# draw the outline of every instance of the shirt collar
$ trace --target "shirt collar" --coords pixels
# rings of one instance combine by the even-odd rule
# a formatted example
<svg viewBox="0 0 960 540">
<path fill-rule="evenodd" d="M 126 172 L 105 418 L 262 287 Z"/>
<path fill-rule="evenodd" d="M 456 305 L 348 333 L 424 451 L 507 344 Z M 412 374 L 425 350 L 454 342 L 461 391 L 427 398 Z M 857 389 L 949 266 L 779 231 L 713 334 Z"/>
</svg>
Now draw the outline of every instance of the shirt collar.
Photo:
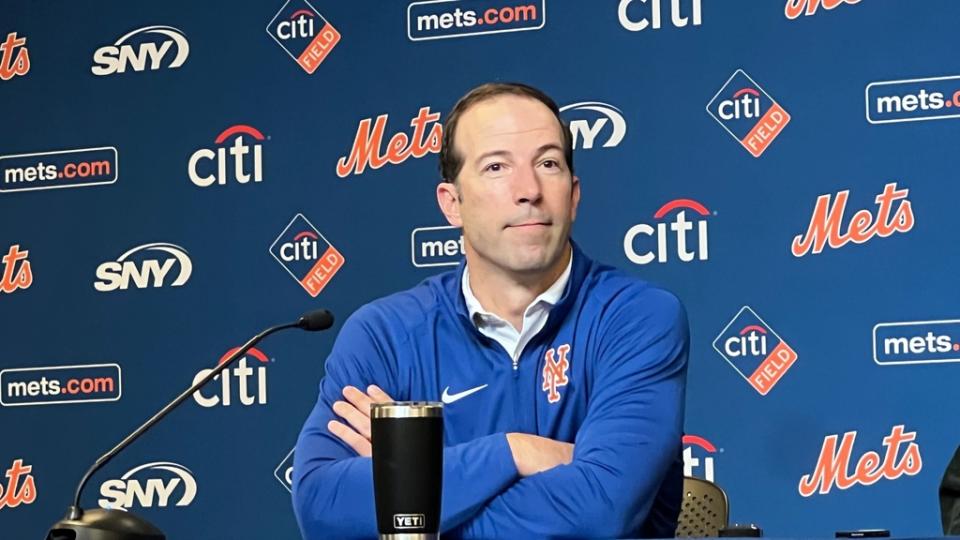
<svg viewBox="0 0 960 540">
<path fill-rule="evenodd" d="M 567 266 L 563 272 L 551 286 L 532 301 L 525 311 L 525 315 L 532 308 L 543 303 L 546 309 L 552 308 L 562 297 L 571 273 L 573 258 L 572 249 Z M 461 281 L 461 287 L 470 320 L 477 326 L 478 315 L 483 319 L 496 318 L 496 320 L 503 320 L 498 316 L 484 309 L 480 302 L 472 292 L 469 282 L 469 268 L 466 264 Z"/>
</svg>

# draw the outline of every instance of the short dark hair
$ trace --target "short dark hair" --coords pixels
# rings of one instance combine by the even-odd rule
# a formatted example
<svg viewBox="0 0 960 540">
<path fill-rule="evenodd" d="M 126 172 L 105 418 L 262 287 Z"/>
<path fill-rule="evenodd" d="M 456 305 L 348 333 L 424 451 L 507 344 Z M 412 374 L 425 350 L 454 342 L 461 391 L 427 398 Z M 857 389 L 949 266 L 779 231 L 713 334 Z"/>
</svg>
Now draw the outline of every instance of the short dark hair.
<svg viewBox="0 0 960 540">
<path fill-rule="evenodd" d="M 573 175 L 573 150 L 572 135 L 567 125 L 560 117 L 560 111 L 555 101 L 542 91 L 529 85 L 518 83 L 486 83 L 471 90 L 457 101 L 446 118 L 443 125 L 443 138 L 439 158 L 439 168 L 441 176 L 441 182 L 455 182 L 463 166 L 463 156 L 458 153 L 455 148 L 455 132 L 460 116 L 473 105 L 503 95 L 512 95 L 532 98 L 544 104 L 555 115 L 560 127 L 564 154 L 569 170 Z"/>
</svg>

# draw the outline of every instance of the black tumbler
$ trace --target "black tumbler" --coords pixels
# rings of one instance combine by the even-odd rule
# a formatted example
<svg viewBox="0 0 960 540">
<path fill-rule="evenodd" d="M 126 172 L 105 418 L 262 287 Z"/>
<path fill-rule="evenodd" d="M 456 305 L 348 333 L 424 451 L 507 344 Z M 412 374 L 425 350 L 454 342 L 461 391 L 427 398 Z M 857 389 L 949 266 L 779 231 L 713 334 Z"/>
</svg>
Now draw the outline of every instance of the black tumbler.
<svg viewBox="0 0 960 540">
<path fill-rule="evenodd" d="M 391 402 L 371 405 L 371 437 L 374 487 L 377 521 L 380 539 L 399 540 L 439 539 L 443 460 L 443 429 L 442 402 Z"/>
</svg>

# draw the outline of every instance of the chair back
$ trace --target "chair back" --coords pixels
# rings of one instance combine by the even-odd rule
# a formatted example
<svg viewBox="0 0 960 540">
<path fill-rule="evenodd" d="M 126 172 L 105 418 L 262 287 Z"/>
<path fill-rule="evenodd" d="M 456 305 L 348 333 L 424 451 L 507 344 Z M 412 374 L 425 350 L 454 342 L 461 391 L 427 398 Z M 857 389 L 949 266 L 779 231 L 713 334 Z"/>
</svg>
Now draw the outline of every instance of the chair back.
<svg viewBox="0 0 960 540">
<path fill-rule="evenodd" d="M 684 496 L 675 537 L 719 537 L 719 530 L 727 526 L 729 517 L 729 503 L 725 492 L 717 485 L 706 480 L 690 477 L 684 477 L 683 488 Z"/>
</svg>

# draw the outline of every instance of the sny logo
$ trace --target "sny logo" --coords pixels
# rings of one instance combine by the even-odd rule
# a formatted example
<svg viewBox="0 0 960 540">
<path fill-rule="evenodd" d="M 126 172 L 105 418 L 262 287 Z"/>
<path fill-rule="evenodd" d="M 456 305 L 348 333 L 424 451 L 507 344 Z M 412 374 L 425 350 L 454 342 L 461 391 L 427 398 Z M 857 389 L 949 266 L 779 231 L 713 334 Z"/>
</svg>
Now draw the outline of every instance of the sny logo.
<svg viewBox="0 0 960 540">
<path fill-rule="evenodd" d="M 220 394 L 207 397 L 202 394 L 203 387 L 194 393 L 193 397 L 200 406 L 210 408 L 218 405 L 225 406 L 231 406 L 232 380 L 237 380 L 237 397 L 242 405 L 247 406 L 258 404 L 262 405 L 267 403 L 267 375 L 265 366 L 270 363 L 270 359 L 260 350 L 254 347 L 238 360 L 236 366 L 225 370 L 212 380 L 220 379 Z M 212 372 L 213 368 L 200 370 L 195 376 L 192 385 L 197 383 Z M 219 360 L 218 365 L 224 362 L 240 348 L 236 347 L 227 351 Z M 261 365 L 255 369 L 248 366 L 248 356 L 256 359 Z M 249 377 L 256 375 L 256 384 L 250 384 Z M 251 395 L 250 389 L 256 387 L 256 394 Z"/>
<path fill-rule="evenodd" d="M 316 297 L 327 285 L 344 264 L 344 258 L 302 214 L 297 214 L 270 247 L 270 253 L 312 297 Z"/>
<path fill-rule="evenodd" d="M 568 112 L 568 117 L 577 112 L 577 117 L 569 120 L 569 128 L 571 132 L 573 148 L 592 149 L 596 138 L 607 124 L 609 122 L 611 126 L 609 135 L 602 145 L 604 147 L 616 147 L 623 139 L 627 130 L 627 126 L 621 111 L 612 105 L 600 102 L 579 102 L 559 108 L 561 113 Z M 593 121 L 589 120 L 590 116 L 595 117 Z M 590 113 L 599 113 L 599 117 L 595 114 Z"/>
<path fill-rule="evenodd" d="M 795 257 L 801 257 L 809 253 L 819 254 L 827 244 L 835 250 L 851 242 L 862 244 L 876 236 L 887 237 L 897 232 L 906 233 L 913 228 L 915 221 L 911 203 L 907 200 L 909 189 L 896 190 L 896 182 L 886 184 L 883 192 L 875 198 L 878 208 L 878 214 L 875 223 L 872 214 L 869 210 L 861 210 L 854 214 L 845 233 L 841 233 L 841 225 L 850 190 L 840 191 L 831 205 L 831 194 L 825 194 L 818 197 L 807 231 L 804 235 L 797 235 L 792 242 L 791 251 Z M 901 200 L 894 213 L 892 203 Z"/>
<path fill-rule="evenodd" d="M 661 28 L 661 8 L 662 0 L 639 0 L 643 4 L 649 4 L 650 12 L 649 18 L 645 16 L 635 20 L 630 18 L 629 9 L 634 0 L 620 0 L 618 8 L 618 16 L 621 26 L 630 31 L 641 31 L 650 28 L 655 30 Z M 681 12 L 680 0 L 671 0 L 670 6 L 671 12 L 671 21 L 674 27 L 680 28 L 687 26 L 690 17 L 683 16 Z M 701 0 L 691 0 L 693 26 L 701 26 Z"/>
<path fill-rule="evenodd" d="M 411 157 L 419 158 L 431 153 L 439 153 L 442 142 L 442 126 L 438 123 L 432 126 L 428 134 L 427 125 L 440 120 L 440 113 L 431 113 L 428 105 L 420 109 L 417 117 L 412 120 L 410 124 L 414 129 L 412 137 L 402 132 L 394 134 L 389 141 L 386 154 L 381 154 L 385 130 L 388 119 L 388 114 L 378 116 L 375 123 L 369 118 L 362 120 L 359 124 L 349 156 L 342 156 L 338 161 L 336 170 L 339 177 L 344 178 L 351 174 L 362 174 L 367 166 L 373 169 L 378 169 L 388 163 L 399 164 Z"/>
<path fill-rule="evenodd" d="M 202 148 L 193 153 L 188 162 L 188 174 L 191 182 L 200 187 L 208 187 L 214 184 L 226 185 L 229 178 L 241 184 L 247 184 L 251 179 L 251 170 L 245 164 L 245 156 L 251 153 L 251 147 L 244 143 L 244 135 L 248 135 L 256 141 L 265 141 L 264 135 L 257 129 L 248 125 L 239 124 L 229 127 L 223 131 L 215 138 L 214 143 L 219 146 L 233 138 L 233 143 L 229 148 L 229 153 L 233 158 L 233 169 L 228 173 L 227 147 L 221 146 L 215 152 L 211 149 Z M 252 180 L 256 183 L 261 182 L 263 178 L 262 165 L 262 145 L 255 142 L 252 146 Z M 201 160 L 214 162 L 209 166 L 205 166 L 201 172 L 200 167 Z M 210 174 L 201 176 L 205 172 Z"/>
<path fill-rule="evenodd" d="M 288 0 L 267 26 L 266 31 L 308 74 L 312 74 L 340 41 L 341 35 L 307 0 Z"/>
<path fill-rule="evenodd" d="M 873 335 L 874 361 L 879 365 L 900 365 L 960 362 L 960 339 L 956 338 L 960 329 L 960 320 L 927 321 L 882 323 L 873 326 Z"/>
<path fill-rule="evenodd" d="M 9 294 L 19 289 L 27 289 L 33 284 L 33 276 L 30 263 L 27 259 L 29 254 L 28 250 L 20 251 L 20 244 L 15 244 L 10 246 L 7 254 L 2 257 L 3 268 L 2 279 L 0 282 L 0 292 Z"/>
<path fill-rule="evenodd" d="M 707 105 L 707 112 L 754 157 L 759 157 L 779 134 L 791 119 L 790 115 L 750 77 L 741 69 L 737 69 Z"/>
<path fill-rule="evenodd" d="M 869 451 L 863 454 L 857 462 L 853 474 L 849 472 L 857 431 L 846 432 L 838 448 L 838 434 L 825 437 L 817 464 L 812 474 L 803 475 L 798 485 L 799 493 L 806 498 L 816 493 L 828 494 L 834 486 L 843 491 L 857 484 L 871 485 L 883 478 L 894 480 L 904 475 L 913 476 L 922 470 L 922 460 L 916 440 L 916 432 L 905 432 L 905 425 L 895 425 L 888 436 L 883 438 L 882 442 L 886 450 L 882 459 L 877 451 Z M 908 443 L 905 452 L 898 458 L 902 443 Z"/>
<path fill-rule="evenodd" d="M 189 45 L 183 32 L 173 27 L 157 25 L 136 29 L 122 36 L 112 45 L 99 48 L 94 52 L 94 64 L 91 68 L 93 75 L 104 76 L 125 72 L 129 65 L 133 71 L 141 72 L 147 69 L 154 70 L 161 70 L 161 62 L 173 45 L 176 45 L 176 55 L 168 65 L 169 69 L 179 68 L 187 60 L 189 53 Z M 159 42 L 155 41 L 156 36 L 167 38 Z M 129 39 L 137 44 L 126 43 Z M 150 63 L 147 68 L 148 59 Z"/>
<path fill-rule="evenodd" d="M 32 471 L 32 466 L 28 465 L 24 465 L 22 459 L 17 459 L 13 461 L 11 468 L 6 470 L 7 485 L 5 491 L 2 485 L 0 485 L 0 510 L 6 507 L 14 508 L 22 504 L 32 504 L 36 499 L 37 494 L 34 477 L 30 474 Z"/>
<path fill-rule="evenodd" d="M 131 469 L 119 479 L 106 480 L 101 486 L 100 493 L 103 498 L 98 500 L 99 507 L 107 509 L 130 509 L 138 502 L 141 508 L 167 507 L 174 492 L 180 488 L 181 493 L 174 506 L 188 506 L 195 498 L 197 491 L 197 483 L 191 471 L 182 465 L 170 462 L 152 462 Z M 134 477 L 143 471 L 148 476 L 144 482 Z"/>
<path fill-rule="evenodd" d="M 693 435 L 686 435 L 682 436 L 684 468 L 684 476 L 688 477 L 692 477 L 696 476 L 695 469 L 700 469 L 702 461 L 703 473 L 703 478 L 711 482 L 715 481 L 714 457 L 713 456 L 717 451 L 716 447 L 707 440 L 701 437 Z M 696 448 L 698 455 L 704 453 L 703 457 L 694 457 L 694 451 Z"/>
<path fill-rule="evenodd" d="M 809 16 L 815 14 L 821 3 L 825 10 L 831 10 L 844 3 L 851 4 L 856 4 L 861 0 L 787 0 L 785 7 L 785 16 L 792 20 L 797 18 L 806 10 L 806 15 Z"/>
<path fill-rule="evenodd" d="M 101 292 L 108 292 L 118 290 L 127 290 L 132 279 L 136 288 L 143 289 L 150 287 L 159 288 L 164 286 L 166 277 L 175 264 L 179 264 L 179 274 L 169 286 L 174 287 L 182 286 L 188 281 L 192 273 L 192 262 L 183 248 L 174 244 L 164 243 L 151 243 L 135 247 L 122 254 L 117 260 L 103 263 L 96 269 L 96 276 L 100 279 L 94 282 L 95 289 Z M 145 258 L 139 262 L 128 260 L 138 253 L 152 253 L 161 252 L 171 255 L 162 261 L 158 258 Z"/>
<path fill-rule="evenodd" d="M 702 261 L 708 260 L 708 223 L 706 219 L 687 221 L 687 209 L 704 218 L 711 214 L 703 204 L 691 199 L 676 199 L 665 204 L 653 214 L 654 220 L 661 220 L 673 211 L 680 209 L 669 226 L 670 230 L 676 233 L 676 254 L 682 262 L 691 262 L 696 258 Z M 625 254 L 632 263 L 643 265 L 657 260 L 660 264 L 668 261 L 668 223 L 661 221 L 656 227 L 643 223 L 632 226 L 626 233 L 623 243 Z M 636 239 L 640 236 L 656 237 L 656 250 L 649 250 L 639 253 L 635 245 Z M 689 243 L 687 233 L 693 230 L 696 225 L 696 243 Z M 691 245 L 696 247 L 692 250 L 687 247 Z"/>
<path fill-rule="evenodd" d="M 558 390 L 559 387 L 566 386 L 569 381 L 567 374 L 569 366 L 569 360 L 568 356 L 570 349 L 570 344 L 563 344 L 555 349 L 551 348 L 546 351 L 544 361 L 542 390 L 547 392 L 547 399 L 549 403 L 557 403 L 562 397 Z"/>
<path fill-rule="evenodd" d="M 734 318 L 730 321 L 713 342 L 714 349 L 761 395 L 766 395 L 779 381 L 798 358 L 797 353 L 764 321 L 748 306 L 743 306 Z"/>
<path fill-rule="evenodd" d="M 5 42 L 0 43 L 0 52 L 2 52 L 2 56 L 0 56 L 0 80 L 9 80 L 16 76 L 22 76 L 27 74 L 30 69 L 30 62 L 28 49 L 26 47 L 27 38 L 18 38 L 16 32 L 12 32 L 7 35 Z M 17 51 L 17 47 L 22 47 Z"/>
</svg>

